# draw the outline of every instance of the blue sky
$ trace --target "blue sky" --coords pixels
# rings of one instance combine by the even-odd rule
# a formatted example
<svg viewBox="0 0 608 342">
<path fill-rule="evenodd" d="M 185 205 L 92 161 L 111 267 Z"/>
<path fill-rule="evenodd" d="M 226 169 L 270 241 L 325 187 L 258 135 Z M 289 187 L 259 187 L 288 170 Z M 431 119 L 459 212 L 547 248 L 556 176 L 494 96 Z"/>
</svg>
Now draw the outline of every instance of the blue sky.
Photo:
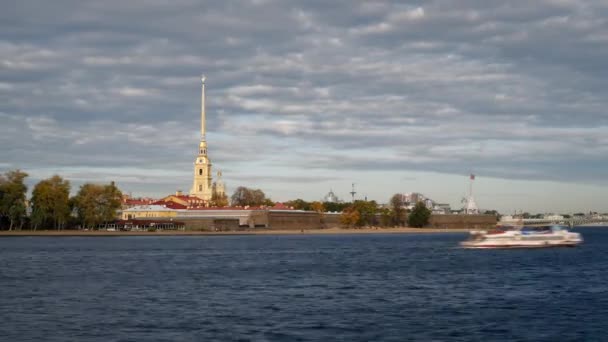
<svg viewBox="0 0 608 342">
<path fill-rule="evenodd" d="M 608 211 L 608 158 L 608 64 L 608 5 L 603 1 L 540 0 L 531 1 L 291 1 L 287 0 L 217 1 L 41 1 L 21 0 L 3 4 L 0 27 L 0 172 L 17 167 L 30 172 L 30 185 L 57 172 L 72 181 L 75 188 L 81 183 L 116 181 L 123 191 L 136 195 L 159 196 L 181 189 L 188 192 L 199 137 L 200 73 L 206 73 L 209 153 L 215 169 L 221 169 L 230 192 L 240 185 L 263 189 L 273 200 L 320 199 L 330 188 L 345 199 L 354 181 L 359 195 L 385 203 L 393 193 L 415 191 L 456 207 L 468 188 L 468 173 L 476 173 L 476 199 L 481 208 L 541 212 Z"/>
</svg>

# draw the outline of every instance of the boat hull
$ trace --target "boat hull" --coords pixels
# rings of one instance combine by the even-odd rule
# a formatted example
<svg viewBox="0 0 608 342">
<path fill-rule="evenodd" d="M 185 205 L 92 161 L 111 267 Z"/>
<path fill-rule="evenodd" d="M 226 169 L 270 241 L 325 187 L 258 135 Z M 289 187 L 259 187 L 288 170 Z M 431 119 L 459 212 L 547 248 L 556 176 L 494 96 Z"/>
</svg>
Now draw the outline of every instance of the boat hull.
<svg viewBox="0 0 608 342">
<path fill-rule="evenodd" d="M 567 247 L 574 247 L 581 243 L 579 242 L 563 242 L 557 243 L 535 244 L 480 244 L 462 242 L 461 247 L 468 249 L 529 249 L 544 248 Z"/>
<path fill-rule="evenodd" d="M 580 233 L 570 232 L 566 229 L 559 226 L 552 226 L 550 230 L 540 226 L 541 230 L 523 231 L 521 229 L 485 231 L 471 231 L 469 239 L 460 243 L 460 247 L 471 249 L 510 249 L 568 247 L 573 247 L 583 242 Z"/>
</svg>

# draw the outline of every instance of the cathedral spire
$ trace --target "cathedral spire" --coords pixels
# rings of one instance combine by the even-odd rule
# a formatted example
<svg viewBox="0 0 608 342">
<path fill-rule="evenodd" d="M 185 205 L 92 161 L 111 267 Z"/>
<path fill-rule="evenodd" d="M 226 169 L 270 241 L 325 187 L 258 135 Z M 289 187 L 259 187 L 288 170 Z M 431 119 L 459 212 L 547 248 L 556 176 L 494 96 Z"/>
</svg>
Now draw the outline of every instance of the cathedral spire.
<svg viewBox="0 0 608 342">
<path fill-rule="evenodd" d="M 201 91 L 201 139 L 199 143 L 199 148 L 197 156 L 194 163 L 194 174 L 193 185 L 189 195 L 195 196 L 205 201 L 210 201 L 212 196 L 212 171 L 211 169 L 212 165 L 208 157 L 207 149 L 206 134 L 205 91 L 205 77 L 203 74 L 201 77 L 202 84 Z"/>
<path fill-rule="evenodd" d="M 202 90 L 201 97 L 201 140 L 205 142 L 206 136 L 206 123 L 205 102 L 205 82 L 206 78 L 203 74 L 201 77 L 202 85 L 202 87 L 201 92 Z"/>
</svg>

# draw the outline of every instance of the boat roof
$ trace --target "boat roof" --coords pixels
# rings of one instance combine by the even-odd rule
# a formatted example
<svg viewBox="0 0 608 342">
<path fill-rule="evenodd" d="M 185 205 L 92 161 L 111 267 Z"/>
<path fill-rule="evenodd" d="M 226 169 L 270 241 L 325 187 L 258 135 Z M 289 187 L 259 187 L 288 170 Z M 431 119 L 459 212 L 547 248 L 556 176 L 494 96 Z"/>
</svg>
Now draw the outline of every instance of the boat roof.
<svg viewBox="0 0 608 342">
<path fill-rule="evenodd" d="M 535 224 L 531 225 L 497 225 L 497 228 L 507 230 L 541 230 L 562 229 L 568 229 L 569 227 L 565 225 L 555 224 Z"/>
</svg>

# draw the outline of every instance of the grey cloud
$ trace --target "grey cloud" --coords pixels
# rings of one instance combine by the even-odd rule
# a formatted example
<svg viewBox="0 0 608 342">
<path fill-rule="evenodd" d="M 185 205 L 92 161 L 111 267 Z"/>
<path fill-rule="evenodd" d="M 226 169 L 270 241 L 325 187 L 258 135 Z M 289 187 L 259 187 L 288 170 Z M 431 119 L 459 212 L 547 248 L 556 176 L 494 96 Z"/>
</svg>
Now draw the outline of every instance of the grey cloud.
<svg viewBox="0 0 608 342">
<path fill-rule="evenodd" d="M 0 119 L 1 167 L 35 167 L 41 162 L 59 167 L 102 167 L 112 164 L 118 169 L 158 170 L 185 169 L 185 184 L 198 137 L 199 73 L 204 72 L 208 78 L 208 118 L 211 155 L 217 167 L 236 170 L 252 158 L 271 167 L 298 165 L 305 169 L 322 166 L 334 171 L 365 169 L 372 159 L 379 170 L 401 169 L 459 173 L 473 166 L 493 176 L 509 178 L 571 180 L 570 169 L 584 182 L 602 183 L 601 170 L 608 143 L 603 132 L 608 127 L 606 77 L 608 8 L 599 1 L 579 2 L 555 1 L 416 1 L 405 4 L 397 1 L 366 2 L 340 1 L 174 1 L 169 4 L 162 1 L 43 1 L 23 0 L 6 7 L 0 15 Z M 294 182 L 307 182 L 305 175 L 292 175 Z M 525 174 L 513 161 L 528 163 Z M 140 178 L 135 175 L 125 180 L 136 185 Z"/>
</svg>

